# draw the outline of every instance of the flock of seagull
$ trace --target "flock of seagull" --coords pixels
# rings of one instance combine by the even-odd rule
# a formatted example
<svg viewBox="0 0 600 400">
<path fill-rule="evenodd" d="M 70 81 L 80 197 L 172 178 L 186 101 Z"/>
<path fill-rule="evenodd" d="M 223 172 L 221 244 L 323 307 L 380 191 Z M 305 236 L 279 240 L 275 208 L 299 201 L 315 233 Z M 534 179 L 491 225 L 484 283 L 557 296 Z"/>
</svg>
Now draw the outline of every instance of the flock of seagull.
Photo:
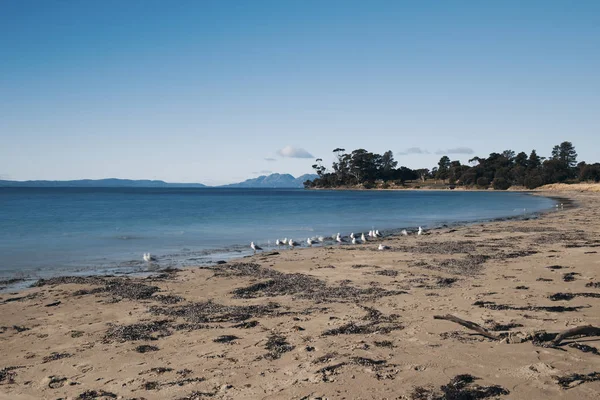
<svg viewBox="0 0 600 400">
<path fill-rule="evenodd" d="M 378 238 L 384 236 L 377 230 L 370 230 L 366 236 L 364 232 L 357 236 L 352 232 L 347 239 L 354 245 L 361 243 L 367 243 L 368 241 L 367 236 L 370 238 Z M 332 240 L 340 244 L 349 242 L 346 238 L 341 236 L 339 232 L 335 235 L 331 236 L 331 238 L 327 237 L 319 236 L 315 238 L 307 238 L 306 243 L 311 248 L 313 244 L 322 243 L 329 240 Z M 286 236 L 283 240 L 277 239 L 275 243 L 277 247 L 286 246 L 293 248 L 300 245 L 300 243 L 290 238 L 289 240 Z M 143 260 L 148 263 L 156 262 L 157 258 L 149 253 L 143 253 Z M 255 253 L 264 249 L 257 245 L 252 240 L 250 247 Z M 390 247 L 379 243 L 378 250 L 388 250 Z M 417 235 L 422 235 L 424 231 L 420 225 L 418 228 Z M 406 236 L 410 234 L 406 229 L 402 229 L 401 235 Z"/>
<path fill-rule="evenodd" d="M 319 236 L 315 238 L 307 238 L 306 243 L 311 248 L 313 244 L 322 243 L 328 240 L 332 240 L 340 244 L 350 242 L 354 245 L 361 243 L 366 243 L 368 240 L 364 232 L 357 236 L 353 232 L 349 235 L 348 240 L 344 237 L 343 238 L 339 232 L 335 235 L 331 235 L 331 239 L 327 237 Z M 289 240 L 287 237 L 282 240 L 278 238 L 275 242 L 276 247 L 287 246 L 293 248 L 300 245 L 300 243 L 290 238 Z M 377 230 L 370 230 L 367 235 L 370 238 L 376 238 L 384 236 Z M 263 249 L 252 241 L 250 246 L 254 253 Z M 380 244 L 377 250 L 386 250 L 390 247 Z M 420 225 L 418 228 L 417 235 L 422 235 L 424 231 Z M 410 234 L 406 229 L 402 229 L 401 235 L 406 236 Z"/>
</svg>

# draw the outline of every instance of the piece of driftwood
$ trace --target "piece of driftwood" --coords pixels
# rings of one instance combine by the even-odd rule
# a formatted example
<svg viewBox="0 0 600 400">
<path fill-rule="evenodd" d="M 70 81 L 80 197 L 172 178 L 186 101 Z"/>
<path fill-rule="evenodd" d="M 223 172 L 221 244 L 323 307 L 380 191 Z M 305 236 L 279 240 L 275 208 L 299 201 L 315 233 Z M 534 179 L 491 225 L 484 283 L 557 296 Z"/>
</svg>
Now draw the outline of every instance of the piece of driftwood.
<svg viewBox="0 0 600 400">
<path fill-rule="evenodd" d="M 558 334 L 552 341 L 553 345 L 557 346 L 564 340 L 571 337 L 576 336 L 600 336 L 600 327 L 595 327 L 591 325 L 586 326 L 580 326 L 570 329 Z"/>
<path fill-rule="evenodd" d="M 551 334 L 544 332 L 540 332 L 544 335 L 537 335 L 539 339 L 543 342 L 551 343 L 552 346 L 559 346 L 563 340 L 576 336 L 600 336 L 600 328 L 590 325 L 580 326 L 556 334 Z M 494 334 L 480 325 L 474 322 L 462 319 L 452 315 L 448 314 L 446 315 L 434 315 L 433 319 L 447 320 L 458 324 L 472 330 L 485 337 L 495 340 L 501 340 L 502 337 Z"/>
<path fill-rule="evenodd" d="M 468 321 L 449 314 L 445 315 L 434 315 L 434 319 L 448 320 L 449 321 L 454 322 L 474 331 L 483 336 L 489 338 L 493 340 L 501 340 L 500 337 L 492 333 L 485 328 L 478 324 L 474 322 Z"/>
</svg>

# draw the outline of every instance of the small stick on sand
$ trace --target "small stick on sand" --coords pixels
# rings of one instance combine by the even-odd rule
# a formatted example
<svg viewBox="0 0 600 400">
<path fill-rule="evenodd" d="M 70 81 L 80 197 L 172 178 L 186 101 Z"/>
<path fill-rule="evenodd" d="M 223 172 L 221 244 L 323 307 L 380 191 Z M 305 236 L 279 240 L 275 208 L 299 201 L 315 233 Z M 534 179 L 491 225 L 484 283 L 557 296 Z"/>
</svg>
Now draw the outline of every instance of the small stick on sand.
<svg viewBox="0 0 600 400">
<path fill-rule="evenodd" d="M 448 314 L 443 316 L 441 315 L 434 315 L 433 319 L 438 319 L 451 321 L 461 325 L 467 328 L 475 331 L 479 334 L 493 340 L 501 340 L 501 338 L 495 335 L 490 332 L 485 328 L 476 323 L 470 321 L 464 320 L 452 315 Z"/>
</svg>

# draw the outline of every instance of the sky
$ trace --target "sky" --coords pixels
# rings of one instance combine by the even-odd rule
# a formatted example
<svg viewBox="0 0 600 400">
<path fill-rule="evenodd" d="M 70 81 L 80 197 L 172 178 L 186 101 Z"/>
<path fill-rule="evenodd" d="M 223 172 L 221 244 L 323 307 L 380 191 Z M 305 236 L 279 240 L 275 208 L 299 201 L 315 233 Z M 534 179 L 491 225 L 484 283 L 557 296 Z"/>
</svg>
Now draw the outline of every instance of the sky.
<svg viewBox="0 0 600 400">
<path fill-rule="evenodd" d="M 454 1 L 220 0 L 184 1 L 122 0 L 4 0 L 0 2 L 0 179 L 22 180 L 37 179 L 61 180 L 89 178 L 159 179 L 171 182 L 197 182 L 213 185 L 231 183 L 273 172 L 299 174 L 310 173 L 316 156 L 330 164 L 337 146 L 349 151 L 360 148 L 379 153 L 392 150 L 400 164 L 411 168 L 434 167 L 442 154 L 461 161 L 509 149 L 548 156 L 553 146 L 565 140 L 573 142 L 581 160 L 600 162 L 600 0 L 559 1 Z"/>
</svg>

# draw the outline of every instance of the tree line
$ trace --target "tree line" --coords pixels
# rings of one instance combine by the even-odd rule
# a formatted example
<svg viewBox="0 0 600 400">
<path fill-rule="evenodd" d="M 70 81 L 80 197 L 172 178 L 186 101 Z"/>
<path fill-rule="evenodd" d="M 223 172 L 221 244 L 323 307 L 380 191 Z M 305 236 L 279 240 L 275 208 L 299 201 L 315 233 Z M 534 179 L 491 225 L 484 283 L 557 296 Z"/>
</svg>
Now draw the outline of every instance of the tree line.
<svg viewBox="0 0 600 400">
<path fill-rule="evenodd" d="M 312 167 L 318 176 L 315 180 L 304 182 L 305 188 L 330 188 L 352 186 L 375 187 L 380 183 L 383 188 L 388 187 L 390 182 L 403 186 L 408 181 L 418 181 L 435 180 L 453 186 L 459 186 L 485 188 L 492 187 L 497 190 L 505 190 L 512 186 L 521 186 L 531 189 L 550 183 L 571 183 L 581 181 L 600 182 L 600 163 L 588 164 L 583 161 L 578 163 L 576 150 L 571 142 L 565 141 L 553 147 L 550 158 L 540 157 L 534 149 L 528 154 L 524 152 L 516 153 L 511 150 L 506 150 L 501 153 L 491 153 L 487 158 L 477 157 L 470 159 L 467 166 L 456 160 L 452 161 L 448 156 L 442 156 L 437 165 L 432 168 L 411 169 L 403 166 L 398 167 L 398 162 L 394 158 L 392 151 L 387 151 L 382 155 L 370 152 L 364 149 L 358 149 L 348 153 L 342 148 L 334 148 L 335 159 L 330 168 L 324 167 L 322 158 L 317 159 Z"/>
</svg>

